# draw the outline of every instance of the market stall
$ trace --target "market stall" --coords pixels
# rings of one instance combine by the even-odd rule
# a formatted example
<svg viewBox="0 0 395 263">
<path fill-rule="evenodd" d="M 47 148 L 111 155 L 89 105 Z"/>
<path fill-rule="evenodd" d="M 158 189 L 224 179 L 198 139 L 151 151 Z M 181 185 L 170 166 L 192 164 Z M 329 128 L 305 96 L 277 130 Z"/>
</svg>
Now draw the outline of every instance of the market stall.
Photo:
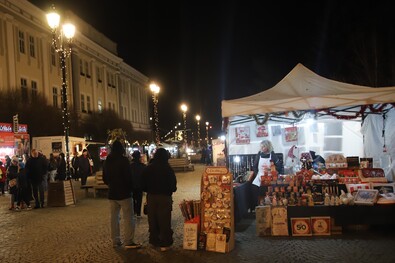
<svg viewBox="0 0 395 263">
<path fill-rule="evenodd" d="M 30 155 L 30 137 L 28 133 L 28 126 L 25 124 L 18 124 L 18 130 L 16 131 L 13 130 L 13 123 L 0 123 L 0 160 L 5 164 L 5 157 L 7 154 L 10 158 L 15 155 L 20 157 L 24 154 Z"/>
<path fill-rule="evenodd" d="M 361 182 L 360 174 L 366 173 L 371 175 L 373 169 L 381 169 L 385 182 L 392 182 L 395 174 L 394 165 L 391 161 L 395 156 L 395 132 L 388 128 L 394 125 L 395 117 L 395 87 L 374 88 L 339 82 L 322 77 L 316 74 L 299 63 L 287 76 L 272 88 L 251 96 L 232 100 L 222 101 L 222 113 L 224 128 L 227 133 L 226 143 L 227 153 L 227 163 L 235 178 L 242 176 L 247 178 L 252 169 L 252 165 L 260 143 L 264 139 L 268 139 L 273 143 L 275 152 L 281 156 L 284 166 L 284 175 L 291 175 L 287 180 L 292 182 L 291 192 L 298 192 L 306 190 L 306 183 L 311 184 L 311 175 L 305 172 L 306 160 L 303 156 L 317 153 L 328 161 L 327 168 L 337 168 L 330 172 L 338 176 L 335 182 L 339 183 L 339 177 L 354 175 L 354 179 L 347 181 L 343 178 L 340 183 Z M 284 187 L 278 186 L 278 193 L 286 194 L 290 185 L 285 183 L 285 176 L 280 180 L 269 179 L 266 186 L 274 192 L 277 185 L 284 183 Z M 234 202 L 238 202 L 236 194 Z M 372 183 L 376 178 L 370 178 Z M 326 169 L 319 172 L 326 173 Z M 299 184 L 295 182 L 300 179 Z"/>
</svg>

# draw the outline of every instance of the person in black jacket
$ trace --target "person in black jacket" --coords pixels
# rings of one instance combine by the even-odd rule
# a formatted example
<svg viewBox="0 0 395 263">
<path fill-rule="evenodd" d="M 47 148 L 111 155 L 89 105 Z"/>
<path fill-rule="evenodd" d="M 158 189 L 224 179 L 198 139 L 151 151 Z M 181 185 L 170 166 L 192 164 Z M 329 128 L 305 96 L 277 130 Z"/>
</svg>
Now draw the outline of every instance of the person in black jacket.
<svg viewBox="0 0 395 263">
<path fill-rule="evenodd" d="M 56 180 L 58 180 L 62 181 L 66 180 L 66 164 L 65 155 L 62 151 L 59 155 L 58 159 L 58 163 L 56 176 Z"/>
<path fill-rule="evenodd" d="M 142 245 L 134 242 L 135 228 L 133 205 L 131 193 L 132 193 L 132 180 L 131 169 L 129 161 L 125 154 L 125 149 L 120 141 L 116 140 L 112 145 L 111 152 L 106 159 L 103 165 L 103 182 L 108 185 L 109 189 L 108 194 L 108 198 L 110 203 L 111 225 L 111 239 L 115 248 L 122 246 L 123 242 L 121 241 L 120 230 L 120 209 L 123 213 L 124 231 L 124 236 L 125 248 L 138 248 Z"/>
<path fill-rule="evenodd" d="M 151 163 L 143 170 L 143 191 L 147 193 L 148 216 L 149 230 L 149 243 L 156 247 L 160 247 L 161 252 L 168 250 L 173 243 L 173 232 L 171 227 L 172 195 L 177 189 L 177 182 L 174 170 L 170 166 L 168 162 L 169 156 L 168 151 L 162 148 L 156 149 L 156 151 Z"/>
<path fill-rule="evenodd" d="M 31 183 L 35 202 L 35 209 L 42 208 L 44 207 L 44 174 L 47 173 L 47 163 L 44 157 L 40 157 L 38 151 L 35 149 L 31 149 L 31 158 L 28 159 L 25 166 L 27 178 Z"/>
<path fill-rule="evenodd" d="M 143 195 L 142 184 L 142 173 L 143 169 L 147 166 L 145 164 L 141 162 L 141 156 L 140 152 L 137 150 L 132 153 L 132 160 L 131 167 L 133 183 L 133 197 L 134 211 L 137 217 L 141 217 L 141 212 Z"/>
<path fill-rule="evenodd" d="M 31 185 L 26 175 L 25 166 L 21 161 L 19 164 L 20 170 L 19 168 L 18 179 L 18 186 L 17 203 L 17 207 L 16 207 L 18 210 L 22 208 L 30 209 L 31 208 L 30 204 L 31 198 L 31 191 L 32 193 Z"/>
</svg>

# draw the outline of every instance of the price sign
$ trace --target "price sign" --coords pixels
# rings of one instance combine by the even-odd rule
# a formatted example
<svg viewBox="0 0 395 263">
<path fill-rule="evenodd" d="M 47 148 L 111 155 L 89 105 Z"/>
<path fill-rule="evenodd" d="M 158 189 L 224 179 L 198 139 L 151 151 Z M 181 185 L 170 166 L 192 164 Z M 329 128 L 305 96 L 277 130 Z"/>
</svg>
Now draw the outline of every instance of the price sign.
<svg viewBox="0 0 395 263">
<path fill-rule="evenodd" d="M 292 236 L 310 236 L 312 235 L 311 224 L 311 219 L 309 218 L 291 218 L 292 232 Z"/>
</svg>

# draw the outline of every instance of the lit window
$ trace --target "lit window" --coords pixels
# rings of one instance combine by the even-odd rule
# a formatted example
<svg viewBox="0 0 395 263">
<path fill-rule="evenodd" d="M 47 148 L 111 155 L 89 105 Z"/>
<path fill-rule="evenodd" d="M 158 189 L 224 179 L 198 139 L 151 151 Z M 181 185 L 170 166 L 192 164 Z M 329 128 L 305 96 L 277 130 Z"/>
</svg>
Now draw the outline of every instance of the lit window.
<svg viewBox="0 0 395 263">
<path fill-rule="evenodd" d="M 99 98 L 98 103 L 98 109 L 99 113 L 101 113 L 103 109 L 102 106 L 103 108 L 102 103 L 102 102 Z"/>
</svg>

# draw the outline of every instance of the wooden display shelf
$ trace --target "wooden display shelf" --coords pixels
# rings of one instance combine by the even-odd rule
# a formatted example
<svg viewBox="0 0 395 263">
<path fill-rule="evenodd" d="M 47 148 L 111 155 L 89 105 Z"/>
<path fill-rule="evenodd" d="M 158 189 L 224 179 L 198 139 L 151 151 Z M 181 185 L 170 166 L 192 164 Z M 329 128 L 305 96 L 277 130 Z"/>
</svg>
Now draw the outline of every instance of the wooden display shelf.
<svg viewBox="0 0 395 263">
<path fill-rule="evenodd" d="M 234 212 L 233 182 L 232 175 L 226 167 L 211 166 L 206 168 L 202 176 L 201 189 L 201 230 L 206 236 L 206 245 L 205 249 L 208 251 L 227 253 L 234 249 L 235 241 Z"/>
</svg>

